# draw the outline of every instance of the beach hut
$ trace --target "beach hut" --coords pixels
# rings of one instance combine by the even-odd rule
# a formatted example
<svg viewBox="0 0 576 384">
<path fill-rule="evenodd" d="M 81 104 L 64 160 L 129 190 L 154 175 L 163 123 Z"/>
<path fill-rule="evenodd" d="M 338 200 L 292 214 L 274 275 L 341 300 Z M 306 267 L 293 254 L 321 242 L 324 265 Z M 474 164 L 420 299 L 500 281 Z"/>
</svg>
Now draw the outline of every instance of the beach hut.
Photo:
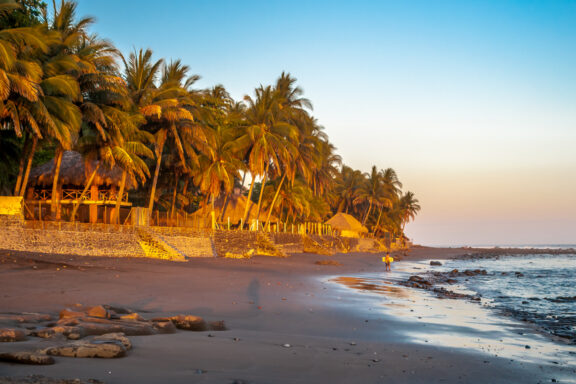
<svg viewBox="0 0 576 384">
<path fill-rule="evenodd" d="M 56 197 L 60 201 L 59 208 L 64 211 L 64 216 L 71 213 L 75 204 L 78 204 L 78 221 L 88 221 L 92 223 L 100 222 L 109 222 L 114 212 L 122 177 L 122 170 L 117 167 L 111 168 L 104 166 L 98 166 L 98 161 L 90 161 L 86 163 L 80 153 L 73 151 L 64 151 L 62 158 Z M 49 214 L 52 201 L 52 188 L 54 177 L 54 158 L 48 162 L 31 169 L 28 186 L 25 198 L 29 214 L 33 213 L 36 218 L 42 218 Z M 126 179 L 125 190 L 121 198 L 120 208 L 120 222 L 128 215 L 131 204 L 128 200 L 128 191 L 138 185 L 129 175 Z M 90 189 L 83 196 L 82 193 L 93 171 L 99 167 L 90 185 Z M 56 217 L 60 217 L 60 211 Z"/>
<path fill-rule="evenodd" d="M 359 238 L 361 235 L 361 233 L 366 233 L 368 232 L 367 228 L 362 225 L 358 220 L 351 215 L 344 213 L 339 212 L 326 222 L 325 224 L 330 225 L 334 230 L 338 231 L 340 235 L 344 237 L 348 237 Z"/>
</svg>

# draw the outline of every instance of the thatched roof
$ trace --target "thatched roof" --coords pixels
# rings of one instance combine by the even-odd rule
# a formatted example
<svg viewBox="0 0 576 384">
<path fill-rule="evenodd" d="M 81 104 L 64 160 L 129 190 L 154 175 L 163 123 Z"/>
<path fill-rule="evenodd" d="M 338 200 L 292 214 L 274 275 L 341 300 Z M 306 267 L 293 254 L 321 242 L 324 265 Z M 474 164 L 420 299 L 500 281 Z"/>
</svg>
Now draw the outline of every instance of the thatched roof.
<svg viewBox="0 0 576 384">
<path fill-rule="evenodd" d="M 332 228 L 341 231 L 345 230 L 350 231 L 354 231 L 359 233 L 364 232 L 368 232 L 367 228 L 362 225 L 357 219 L 350 215 L 345 213 L 340 212 L 335 215 L 324 224 L 331 225 Z"/>
<path fill-rule="evenodd" d="M 90 161 L 86 170 L 85 162 L 80 153 L 73 151 L 64 151 L 62 158 L 59 180 L 64 185 L 74 185 L 80 187 L 84 187 L 91 174 L 98 164 L 98 161 Z M 29 178 L 29 185 L 42 187 L 51 186 L 53 182 L 55 160 L 53 159 L 48 162 L 32 169 Z M 109 186 L 114 185 L 119 186 L 122 175 L 122 170 L 118 167 L 109 168 L 101 165 L 93 181 L 93 185 L 102 186 Z M 137 183 L 128 175 L 126 182 L 126 189 L 128 190 L 137 186 Z"/>
<path fill-rule="evenodd" d="M 244 217 L 244 213 L 247 201 L 247 197 L 239 194 L 232 194 L 228 200 L 224 215 L 223 222 L 227 222 L 230 217 L 230 223 L 235 225 L 240 223 L 240 222 Z M 216 217 L 219 218 L 223 209 L 225 199 L 222 196 L 215 201 L 214 205 Z M 211 206 L 208 205 L 191 214 L 198 217 L 209 217 L 211 212 Z M 253 203 L 250 207 L 248 214 L 248 224 L 254 219 L 256 219 L 257 204 Z M 267 215 L 267 210 L 262 209 L 259 216 L 259 222 L 265 222 Z M 271 215 L 270 220 L 271 222 L 275 222 L 278 220 L 275 216 Z"/>
</svg>

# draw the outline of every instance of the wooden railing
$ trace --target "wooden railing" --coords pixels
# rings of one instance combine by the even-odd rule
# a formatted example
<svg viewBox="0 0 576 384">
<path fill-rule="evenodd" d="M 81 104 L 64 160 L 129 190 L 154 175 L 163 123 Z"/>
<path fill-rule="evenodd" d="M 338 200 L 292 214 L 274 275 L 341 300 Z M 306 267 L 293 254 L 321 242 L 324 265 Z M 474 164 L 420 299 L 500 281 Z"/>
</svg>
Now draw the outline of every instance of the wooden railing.
<svg viewBox="0 0 576 384">
<path fill-rule="evenodd" d="M 81 190 L 75 189 L 62 189 L 62 195 L 61 200 L 78 200 L 83 202 L 88 201 L 93 201 L 89 192 L 83 195 Z M 118 197 L 118 193 L 114 191 L 106 190 L 99 190 L 98 193 L 98 197 L 97 201 L 115 202 Z M 47 201 L 52 199 L 52 190 L 34 190 L 33 200 L 43 201 Z M 121 201 L 124 202 L 128 202 L 128 193 L 124 191 Z"/>
</svg>

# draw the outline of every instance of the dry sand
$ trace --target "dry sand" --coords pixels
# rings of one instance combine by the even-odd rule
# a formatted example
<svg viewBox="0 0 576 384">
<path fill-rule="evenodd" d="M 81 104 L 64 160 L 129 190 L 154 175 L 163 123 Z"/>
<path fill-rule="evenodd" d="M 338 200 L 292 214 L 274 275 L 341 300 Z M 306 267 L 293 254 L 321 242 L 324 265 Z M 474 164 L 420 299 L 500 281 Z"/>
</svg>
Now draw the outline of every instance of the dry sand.
<svg viewBox="0 0 576 384">
<path fill-rule="evenodd" d="M 37 374 L 60 378 L 93 378 L 110 383 L 423 383 L 545 383 L 565 373 L 558 368 L 499 357 L 472 350 L 417 344 L 407 341 L 403 331 L 412 324 L 381 312 L 370 314 L 357 310 L 325 282 L 327 277 L 385 270 L 379 254 L 341 254 L 330 256 L 299 254 L 286 259 L 255 257 L 250 260 L 215 259 L 194 259 L 184 264 L 149 259 L 101 258 L 57 255 L 45 255 L 0 251 L 0 312 L 47 312 L 55 314 L 61 309 L 79 303 L 86 305 L 108 304 L 134 309 L 147 318 L 166 315 L 191 314 L 202 316 L 208 320 L 224 320 L 230 330 L 221 332 L 179 332 L 175 334 L 131 337 L 134 347 L 126 357 L 118 359 L 88 359 L 58 358 L 54 366 L 28 366 L 0 363 L 0 376 L 21 376 Z M 404 260 L 443 259 L 469 252 L 461 249 L 416 248 Z M 0 344 L 0 352 L 28 349 L 41 345 L 44 341 L 33 339 L 25 342 Z M 339 262 L 340 266 L 316 266 L 314 261 L 330 259 Z"/>
</svg>

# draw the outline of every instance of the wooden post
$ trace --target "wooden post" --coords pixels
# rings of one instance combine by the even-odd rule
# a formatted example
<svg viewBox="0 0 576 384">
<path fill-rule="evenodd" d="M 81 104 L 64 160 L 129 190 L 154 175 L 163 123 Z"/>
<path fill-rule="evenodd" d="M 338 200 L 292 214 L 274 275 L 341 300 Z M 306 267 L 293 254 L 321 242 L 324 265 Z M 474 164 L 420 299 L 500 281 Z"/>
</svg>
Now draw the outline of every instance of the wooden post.
<svg viewBox="0 0 576 384">
<path fill-rule="evenodd" d="M 98 219 L 98 207 L 97 203 L 98 199 L 98 186 L 96 185 L 92 185 L 90 189 L 90 197 L 91 203 L 89 207 L 89 222 L 92 223 L 96 223 Z"/>
<path fill-rule="evenodd" d="M 230 230 L 230 218 L 228 215 L 227 224 L 227 229 Z"/>
<path fill-rule="evenodd" d="M 156 222 L 156 226 L 157 226 L 161 225 L 159 223 L 159 212 L 157 209 Z"/>
<path fill-rule="evenodd" d="M 42 209 L 41 202 L 39 199 L 38 203 L 39 213 L 39 220 L 42 221 Z"/>
</svg>

